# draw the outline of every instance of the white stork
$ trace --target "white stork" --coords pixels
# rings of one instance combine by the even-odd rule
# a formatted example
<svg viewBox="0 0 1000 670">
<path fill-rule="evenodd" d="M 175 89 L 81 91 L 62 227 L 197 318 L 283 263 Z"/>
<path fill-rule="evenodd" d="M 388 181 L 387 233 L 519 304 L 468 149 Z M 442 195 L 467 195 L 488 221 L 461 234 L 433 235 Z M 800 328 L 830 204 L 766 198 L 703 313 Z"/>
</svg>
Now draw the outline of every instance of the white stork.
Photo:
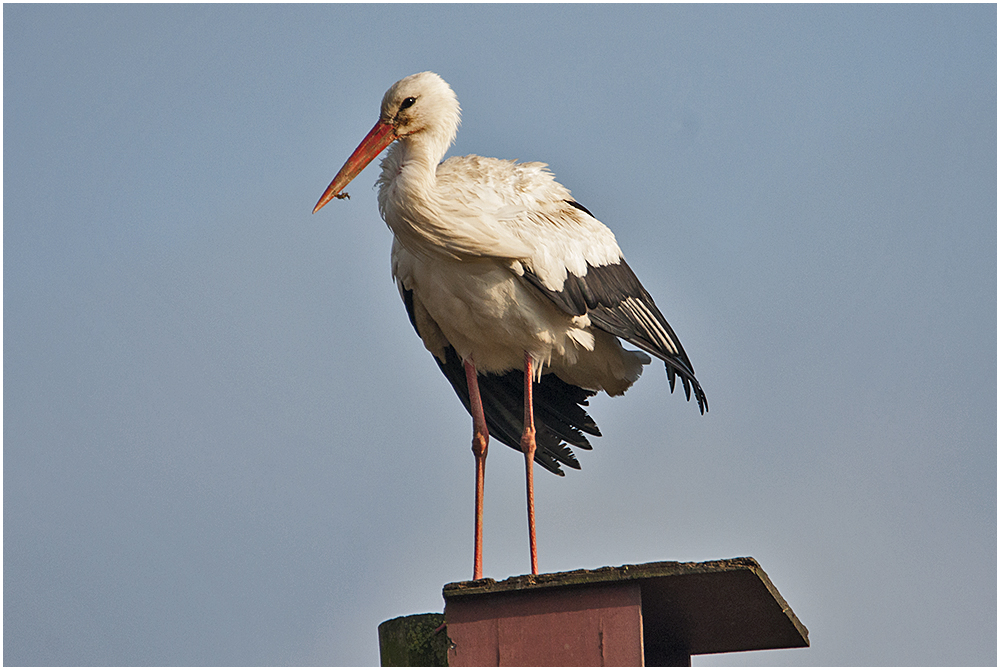
<svg viewBox="0 0 1000 670">
<path fill-rule="evenodd" d="M 586 435 L 601 436 L 597 426 L 583 408 L 597 391 L 620 396 L 635 382 L 651 359 L 643 352 L 623 349 L 618 337 L 663 360 L 672 391 L 678 376 L 690 401 L 692 391 L 703 414 L 708 402 L 679 340 L 625 260 L 612 232 L 556 182 L 544 163 L 525 163 L 474 156 L 443 158 L 456 136 L 461 110 L 454 92 L 439 75 L 424 71 L 399 80 L 384 94 L 378 121 L 344 165 L 315 206 L 314 213 L 332 199 L 347 197 L 341 190 L 389 145 L 378 181 L 380 213 L 393 234 L 392 272 L 413 326 L 473 418 L 473 450 L 476 462 L 474 579 L 482 578 L 482 520 L 484 471 L 489 435 L 525 453 L 531 574 L 537 574 L 532 462 L 562 476 L 560 464 L 580 468 L 569 446 L 591 449 Z"/>
</svg>

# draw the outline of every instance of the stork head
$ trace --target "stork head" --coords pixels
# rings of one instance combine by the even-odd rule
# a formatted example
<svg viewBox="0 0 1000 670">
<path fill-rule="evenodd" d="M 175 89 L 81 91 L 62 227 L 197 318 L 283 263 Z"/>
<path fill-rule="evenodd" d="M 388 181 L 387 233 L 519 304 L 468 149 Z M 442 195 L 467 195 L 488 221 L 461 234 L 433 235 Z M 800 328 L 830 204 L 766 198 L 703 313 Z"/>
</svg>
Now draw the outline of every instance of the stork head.
<svg viewBox="0 0 1000 670">
<path fill-rule="evenodd" d="M 315 206 L 314 213 L 332 199 L 346 197 L 341 192 L 377 155 L 395 140 L 420 145 L 436 165 L 454 140 L 460 121 L 460 107 L 454 92 L 442 78 L 433 72 L 421 72 L 402 79 L 391 86 L 382 99 L 379 120 L 343 166 Z"/>
<path fill-rule="evenodd" d="M 460 120 L 460 107 L 456 96 L 448 84 L 438 75 L 432 72 L 423 72 L 406 77 L 395 83 L 385 94 L 381 104 L 380 121 L 391 124 L 395 129 L 396 136 L 400 138 L 418 133 L 425 133 L 439 135 L 444 139 L 446 149 L 454 140 Z"/>
</svg>

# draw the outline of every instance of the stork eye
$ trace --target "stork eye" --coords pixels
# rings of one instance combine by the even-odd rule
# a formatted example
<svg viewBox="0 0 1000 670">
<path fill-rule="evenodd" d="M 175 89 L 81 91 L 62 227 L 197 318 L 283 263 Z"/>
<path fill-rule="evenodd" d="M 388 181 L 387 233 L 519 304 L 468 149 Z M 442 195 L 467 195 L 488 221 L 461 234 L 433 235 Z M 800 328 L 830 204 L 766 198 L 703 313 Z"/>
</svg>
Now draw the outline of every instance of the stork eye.
<svg viewBox="0 0 1000 670">
<path fill-rule="evenodd" d="M 416 101 L 416 97 L 408 97 L 400 104 L 400 110 L 410 108 Z"/>
</svg>

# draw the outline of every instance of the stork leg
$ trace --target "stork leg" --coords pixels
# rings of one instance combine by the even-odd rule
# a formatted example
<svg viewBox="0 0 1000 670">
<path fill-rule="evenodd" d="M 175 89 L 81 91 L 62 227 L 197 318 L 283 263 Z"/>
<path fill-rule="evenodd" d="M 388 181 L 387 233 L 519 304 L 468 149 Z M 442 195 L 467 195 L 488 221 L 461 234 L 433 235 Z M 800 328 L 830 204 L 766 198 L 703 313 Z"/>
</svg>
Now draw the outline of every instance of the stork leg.
<svg viewBox="0 0 1000 670">
<path fill-rule="evenodd" d="M 470 400 L 470 409 L 473 419 L 473 431 L 472 450 L 476 460 L 475 519 L 474 546 L 474 559 L 473 580 L 482 579 L 482 536 L 485 464 L 489 439 L 489 435 L 481 400 L 475 365 L 471 360 L 465 360 L 464 364 Z"/>
<path fill-rule="evenodd" d="M 535 428 L 533 417 L 533 399 L 532 395 L 533 379 L 533 359 L 529 353 L 525 351 L 524 362 L 524 427 L 520 444 L 525 456 L 527 503 L 531 568 L 531 574 L 538 574 L 535 522 L 533 472 L 534 457 L 536 450 Z"/>
</svg>

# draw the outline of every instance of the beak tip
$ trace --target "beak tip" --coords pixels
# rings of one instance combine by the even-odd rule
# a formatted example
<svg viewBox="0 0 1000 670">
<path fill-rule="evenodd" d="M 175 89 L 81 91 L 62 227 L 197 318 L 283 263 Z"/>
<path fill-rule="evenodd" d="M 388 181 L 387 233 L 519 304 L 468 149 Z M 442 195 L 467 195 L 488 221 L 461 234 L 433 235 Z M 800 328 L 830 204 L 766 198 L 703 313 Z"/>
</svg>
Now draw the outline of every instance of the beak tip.
<svg viewBox="0 0 1000 670">
<path fill-rule="evenodd" d="M 334 199 L 350 199 L 349 193 L 343 192 L 332 192 L 332 183 L 331 188 L 322 196 L 312 211 L 313 215 L 321 209 L 329 202 Z"/>
</svg>

